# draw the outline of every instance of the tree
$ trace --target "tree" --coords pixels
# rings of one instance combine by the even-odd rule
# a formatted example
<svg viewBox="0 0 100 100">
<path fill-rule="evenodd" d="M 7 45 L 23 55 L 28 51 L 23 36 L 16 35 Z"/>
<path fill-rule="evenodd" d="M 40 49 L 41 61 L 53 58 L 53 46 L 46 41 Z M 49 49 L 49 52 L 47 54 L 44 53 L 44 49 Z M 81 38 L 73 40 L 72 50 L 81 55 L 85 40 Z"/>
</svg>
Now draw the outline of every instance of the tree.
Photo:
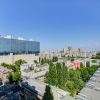
<svg viewBox="0 0 100 100">
<path fill-rule="evenodd" d="M 65 62 L 63 62 L 63 66 L 62 66 L 64 70 L 65 68 Z"/>
<path fill-rule="evenodd" d="M 90 79 L 90 76 L 87 70 L 83 70 L 82 75 L 81 73 L 82 79 L 85 83 L 86 82 Z"/>
<path fill-rule="evenodd" d="M 63 87 L 65 87 L 66 83 L 66 70 L 64 69 L 62 69 L 62 73 L 63 79 Z"/>
<path fill-rule="evenodd" d="M 35 61 L 33 62 L 37 64 L 38 63 L 37 60 L 33 60 Z"/>
<path fill-rule="evenodd" d="M 79 71 L 79 70 L 78 66 L 76 70 Z"/>
<path fill-rule="evenodd" d="M 44 59 L 42 57 L 41 64 L 42 66 L 44 63 Z"/>
<path fill-rule="evenodd" d="M 14 70 L 15 73 L 17 70 L 17 69 L 15 65 L 8 65 L 8 68 Z"/>
<path fill-rule="evenodd" d="M 0 65 L 8 68 L 9 64 L 4 63 L 0 63 L 2 64 Z"/>
<path fill-rule="evenodd" d="M 63 85 L 63 75 L 62 77 L 63 73 L 62 75 L 62 70 L 60 69 L 58 69 L 57 74 L 57 85 L 60 89 Z"/>
<path fill-rule="evenodd" d="M 55 62 L 58 61 L 58 58 L 59 57 L 55 56 Z"/>
<path fill-rule="evenodd" d="M 0 78 L 0 86 L 2 84 L 2 80 Z"/>
<path fill-rule="evenodd" d="M 29 67 L 29 70 L 32 70 L 30 71 L 34 70 L 34 65 L 33 67 Z"/>
<path fill-rule="evenodd" d="M 90 67 L 90 62 L 88 60 L 86 63 L 86 67 Z"/>
<path fill-rule="evenodd" d="M 50 85 L 47 85 L 45 91 L 44 95 L 43 100 L 53 100 L 54 96 L 53 98 L 53 93 L 51 88 Z"/>
<path fill-rule="evenodd" d="M 52 66 L 50 66 L 49 69 L 49 84 L 54 85 L 52 86 L 56 85 L 57 81 L 57 76 L 56 69 Z"/>
<path fill-rule="evenodd" d="M 50 82 L 49 72 L 47 70 L 45 75 L 46 77 L 45 82 L 49 84 Z"/>
<path fill-rule="evenodd" d="M 46 57 L 44 57 L 44 63 L 46 63 Z"/>
<path fill-rule="evenodd" d="M 61 69 L 61 65 L 62 64 L 58 63 L 56 65 L 56 69 L 58 72 L 58 69 Z"/>
<path fill-rule="evenodd" d="M 57 56 L 53 56 L 53 62 L 54 62 L 58 61 L 58 57 Z"/>
<path fill-rule="evenodd" d="M 17 72 L 15 72 L 13 78 L 13 79 L 16 83 L 21 80 L 21 73 Z"/>
<path fill-rule="evenodd" d="M 75 92 L 74 83 L 75 82 L 69 81 L 68 81 L 66 86 L 67 90 L 68 91 L 72 94 L 69 95 L 74 96 L 75 95 L 74 92 Z"/>
<path fill-rule="evenodd" d="M 10 85 L 12 82 L 13 84 L 13 76 L 12 72 L 9 72 L 8 77 Z"/>
<path fill-rule="evenodd" d="M 80 68 L 84 68 L 82 61 L 80 64 Z"/>
<path fill-rule="evenodd" d="M 71 61 L 72 63 L 74 60 L 74 58 L 72 58 Z"/>
<path fill-rule="evenodd" d="M 25 64 L 23 63 L 28 63 L 24 60 L 20 59 L 16 61 L 15 60 L 15 65 L 16 65 L 18 69 L 20 69 L 20 65 Z"/>
<path fill-rule="evenodd" d="M 54 61 L 50 60 L 50 66 L 53 66 L 53 62 Z"/>
<path fill-rule="evenodd" d="M 96 60 L 92 60 L 92 63 L 97 63 L 97 61 Z"/>
</svg>

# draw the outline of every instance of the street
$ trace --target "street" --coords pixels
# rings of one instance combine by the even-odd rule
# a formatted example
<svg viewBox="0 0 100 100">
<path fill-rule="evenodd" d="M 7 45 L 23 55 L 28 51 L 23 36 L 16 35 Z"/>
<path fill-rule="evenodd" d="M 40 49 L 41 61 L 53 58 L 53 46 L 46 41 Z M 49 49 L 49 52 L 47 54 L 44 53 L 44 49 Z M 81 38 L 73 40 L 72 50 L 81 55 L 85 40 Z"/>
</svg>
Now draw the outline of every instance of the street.
<svg viewBox="0 0 100 100">
<path fill-rule="evenodd" d="M 0 100 L 19 100 L 19 98 L 21 87 L 17 85 L 17 87 L 15 84 L 15 86 L 8 88 L 5 86 L 1 86 L 0 88 Z M 7 94 L 11 91 L 13 91 L 13 93 L 11 94 Z M 7 95 L 3 98 L 1 98 L 3 95 Z"/>
</svg>

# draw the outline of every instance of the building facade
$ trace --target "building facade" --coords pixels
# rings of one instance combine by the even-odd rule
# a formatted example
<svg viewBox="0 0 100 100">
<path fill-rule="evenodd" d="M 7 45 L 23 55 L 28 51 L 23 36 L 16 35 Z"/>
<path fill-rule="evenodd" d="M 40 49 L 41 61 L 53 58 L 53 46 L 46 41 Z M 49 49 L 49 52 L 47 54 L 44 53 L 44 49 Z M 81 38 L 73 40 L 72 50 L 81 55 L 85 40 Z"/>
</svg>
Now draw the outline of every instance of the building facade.
<svg viewBox="0 0 100 100">
<path fill-rule="evenodd" d="M 59 52 L 43 52 L 39 53 L 40 60 L 45 57 L 47 57 L 45 58 L 50 60 L 54 57 L 52 56 L 58 56 L 56 57 L 61 58 L 61 53 Z"/>
<path fill-rule="evenodd" d="M 22 38 L 14 39 L 13 39 L 12 35 L 11 37 L 7 36 L 9 37 L 3 37 L 5 38 L 0 37 L 0 55 L 7 55 L 11 53 L 16 54 L 26 53 L 31 54 L 39 54 L 40 50 L 40 42 L 29 40 L 31 41 L 27 41 Z"/>
</svg>

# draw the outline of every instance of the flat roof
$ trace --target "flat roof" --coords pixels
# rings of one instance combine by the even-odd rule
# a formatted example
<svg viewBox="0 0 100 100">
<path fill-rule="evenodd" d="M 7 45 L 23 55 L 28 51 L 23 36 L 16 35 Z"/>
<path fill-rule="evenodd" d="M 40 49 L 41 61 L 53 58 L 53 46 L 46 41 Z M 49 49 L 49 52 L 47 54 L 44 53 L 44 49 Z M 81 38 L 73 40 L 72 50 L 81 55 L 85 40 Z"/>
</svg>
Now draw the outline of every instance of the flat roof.
<svg viewBox="0 0 100 100">
<path fill-rule="evenodd" d="M 84 87 L 80 92 L 80 93 L 87 96 L 87 99 L 85 100 L 99 100 L 100 98 L 100 92 L 95 90 L 96 88 L 100 88 L 100 74 L 99 77 L 91 77 L 93 78 L 97 78 L 97 81 L 95 82 L 93 82 L 89 80 L 87 83 L 90 83 L 94 85 L 94 88 L 92 89 L 88 89 L 90 88 Z"/>
<path fill-rule="evenodd" d="M 21 84 L 33 91 L 41 95 L 42 96 L 44 96 L 45 90 L 45 88 L 47 84 L 39 81 L 37 81 L 34 79 L 29 79 L 27 80 L 28 84 L 30 85 L 27 85 L 27 83 L 23 82 Z M 69 94 L 69 92 L 62 90 L 53 86 L 51 86 L 52 91 L 54 96 L 54 100 L 61 100 L 61 98 L 65 97 L 63 96 L 68 96 Z"/>
</svg>

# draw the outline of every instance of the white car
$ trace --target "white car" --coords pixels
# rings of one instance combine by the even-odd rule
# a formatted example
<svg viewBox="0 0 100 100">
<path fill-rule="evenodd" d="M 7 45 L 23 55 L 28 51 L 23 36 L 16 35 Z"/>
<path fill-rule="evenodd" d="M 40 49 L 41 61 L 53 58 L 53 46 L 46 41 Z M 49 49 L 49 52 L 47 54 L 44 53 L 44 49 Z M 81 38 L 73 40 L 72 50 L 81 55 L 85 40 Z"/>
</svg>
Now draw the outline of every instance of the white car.
<svg viewBox="0 0 100 100">
<path fill-rule="evenodd" d="M 12 94 L 14 92 L 12 91 L 11 91 L 7 94 Z"/>
<path fill-rule="evenodd" d="M 6 94 L 1 97 L 2 98 L 6 97 L 6 96 Z"/>
</svg>

